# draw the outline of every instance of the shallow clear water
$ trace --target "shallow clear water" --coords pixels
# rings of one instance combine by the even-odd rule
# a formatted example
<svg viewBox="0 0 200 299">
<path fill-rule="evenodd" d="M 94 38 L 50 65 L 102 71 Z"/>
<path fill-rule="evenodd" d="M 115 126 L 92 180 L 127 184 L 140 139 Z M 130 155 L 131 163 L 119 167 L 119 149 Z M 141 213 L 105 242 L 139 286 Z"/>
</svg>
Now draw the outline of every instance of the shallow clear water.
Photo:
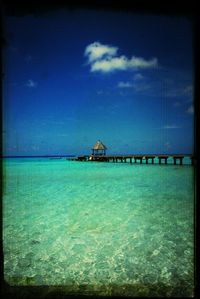
<svg viewBox="0 0 200 299">
<path fill-rule="evenodd" d="M 69 293 L 134 296 L 189 296 L 193 295 L 194 257 L 194 188 L 193 167 L 189 165 L 147 165 L 120 163 L 77 162 L 64 159 L 58 160 L 51 160 L 47 158 L 5 159 L 3 166 L 4 176 L 3 203 L 3 230 L 4 274 L 5 280 L 11 285 L 43 285 L 66 286 Z"/>
</svg>

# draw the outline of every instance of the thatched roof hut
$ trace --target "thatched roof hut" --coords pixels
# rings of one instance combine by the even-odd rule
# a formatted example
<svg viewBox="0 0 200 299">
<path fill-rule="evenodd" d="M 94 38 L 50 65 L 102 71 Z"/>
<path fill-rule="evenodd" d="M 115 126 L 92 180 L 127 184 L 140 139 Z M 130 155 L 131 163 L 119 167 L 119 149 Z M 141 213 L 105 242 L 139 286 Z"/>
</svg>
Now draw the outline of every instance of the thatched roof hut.
<svg viewBox="0 0 200 299">
<path fill-rule="evenodd" d="M 106 153 L 107 148 L 99 139 L 94 145 L 92 149 L 92 154 L 95 155 L 105 155 Z"/>
</svg>

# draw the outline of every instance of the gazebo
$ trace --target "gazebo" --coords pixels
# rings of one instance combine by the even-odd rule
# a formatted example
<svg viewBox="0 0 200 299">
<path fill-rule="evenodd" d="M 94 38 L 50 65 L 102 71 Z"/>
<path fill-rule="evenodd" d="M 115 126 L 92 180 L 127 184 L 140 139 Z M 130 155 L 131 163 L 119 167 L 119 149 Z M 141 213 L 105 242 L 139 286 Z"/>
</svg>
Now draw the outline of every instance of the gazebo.
<svg viewBox="0 0 200 299">
<path fill-rule="evenodd" d="M 106 152 L 107 148 L 99 139 L 95 144 L 92 149 L 92 155 L 106 155 Z"/>
</svg>

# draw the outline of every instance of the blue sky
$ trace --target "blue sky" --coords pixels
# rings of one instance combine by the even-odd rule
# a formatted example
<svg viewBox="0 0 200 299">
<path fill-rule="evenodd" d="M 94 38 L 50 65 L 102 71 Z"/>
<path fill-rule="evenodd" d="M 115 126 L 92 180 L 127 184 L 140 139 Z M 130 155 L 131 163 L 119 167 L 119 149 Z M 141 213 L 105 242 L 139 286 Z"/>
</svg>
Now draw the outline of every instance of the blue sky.
<svg viewBox="0 0 200 299">
<path fill-rule="evenodd" d="M 98 11 L 75 10 L 73 11 L 57 11 L 39 16 L 7 17 L 4 25 L 7 44 L 4 50 L 4 70 L 5 74 L 3 91 L 4 103 L 3 117 L 4 155 L 46 155 L 89 154 L 94 143 L 99 139 L 106 145 L 110 154 L 119 153 L 193 153 L 193 130 L 194 108 L 193 97 L 194 81 L 192 24 L 188 20 L 181 17 L 173 17 L 149 15 L 139 15 L 130 13 Z"/>
</svg>

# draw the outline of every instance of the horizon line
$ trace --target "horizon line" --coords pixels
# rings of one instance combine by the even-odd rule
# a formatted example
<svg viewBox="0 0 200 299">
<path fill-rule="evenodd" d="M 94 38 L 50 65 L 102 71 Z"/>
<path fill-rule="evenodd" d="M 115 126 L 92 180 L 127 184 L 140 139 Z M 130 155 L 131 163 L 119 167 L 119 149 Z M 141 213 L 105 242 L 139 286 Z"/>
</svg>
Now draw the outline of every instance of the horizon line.
<svg viewBox="0 0 200 299">
<path fill-rule="evenodd" d="M 66 155 L 60 154 L 62 155 L 55 154 L 57 155 L 2 155 L 2 158 L 23 158 L 40 157 L 72 157 L 78 156 L 81 155 L 86 156 L 89 154 L 83 154 L 73 155 L 75 154 Z M 112 155 L 132 155 L 130 156 L 139 155 L 144 155 L 142 156 L 149 155 L 155 155 L 153 156 L 162 155 L 166 155 L 170 156 L 177 155 L 189 156 L 193 156 L 196 154 L 192 153 L 184 153 L 186 154 L 180 153 L 160 153 L 154 154 L 152 153 L 148 154 L 140 153 L 142 154 L 135 153 L 133 154 L 109 154 Z"/>
</svg>

